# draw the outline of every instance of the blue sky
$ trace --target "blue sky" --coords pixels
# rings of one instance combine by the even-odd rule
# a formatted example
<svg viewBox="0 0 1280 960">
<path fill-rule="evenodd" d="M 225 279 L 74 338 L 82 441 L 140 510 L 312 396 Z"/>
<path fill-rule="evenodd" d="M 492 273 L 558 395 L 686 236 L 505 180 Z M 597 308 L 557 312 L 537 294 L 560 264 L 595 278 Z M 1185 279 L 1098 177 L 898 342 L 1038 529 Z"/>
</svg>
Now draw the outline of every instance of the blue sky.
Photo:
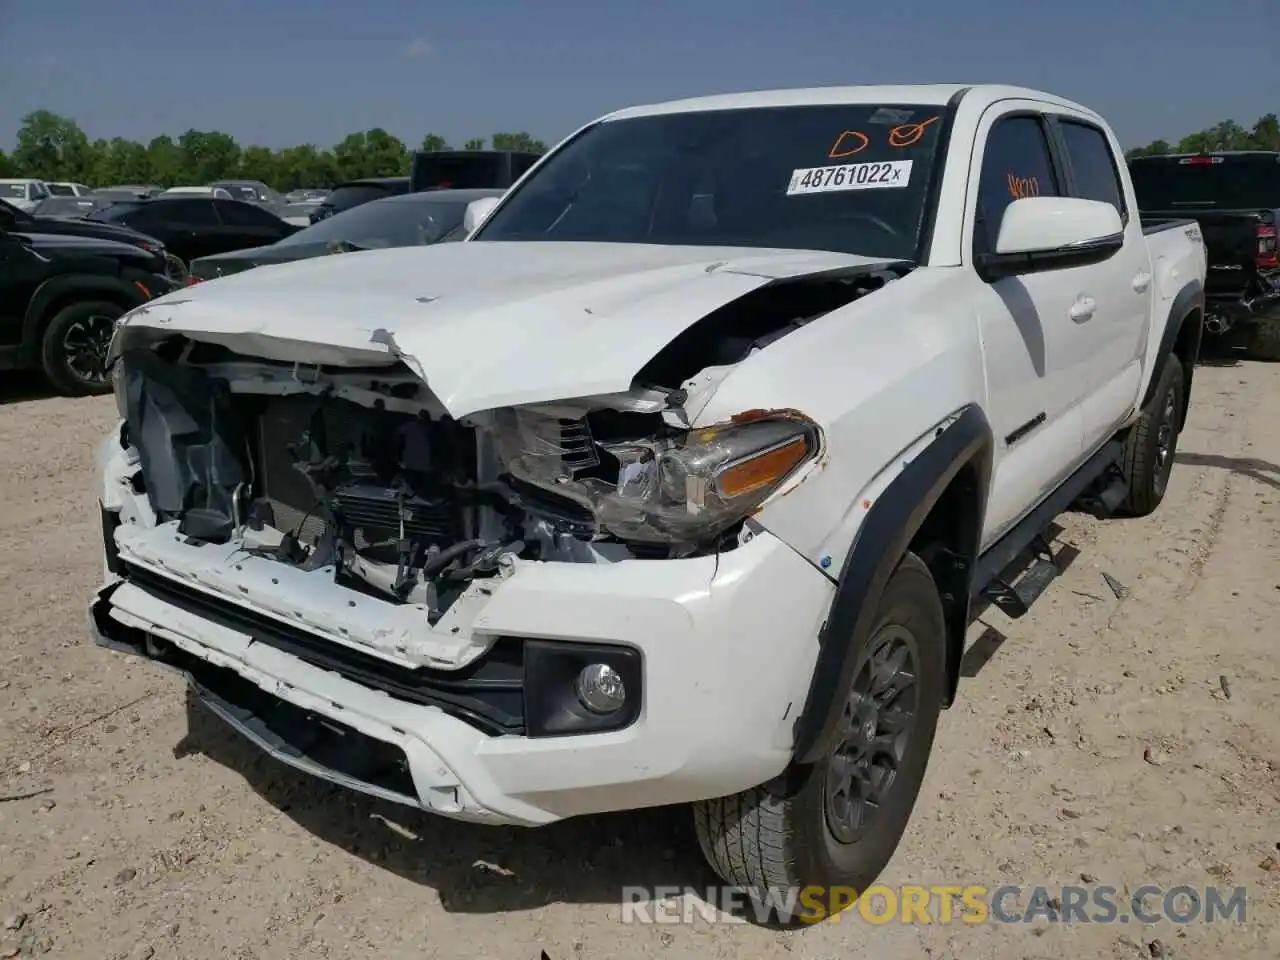
<svg viewBox="0 0 1280 960">
<path fill-rule="evenodd" d="M 230 131 L 243 145 L 332 144 L 349 132 L 381 126 L 414 145 L 430 130 L 457 143 L 469 136 L 523 129 L 551 143 L 593 117 L 621 106 L 706 93 L 796 86 L 890 82 L 1008 82 L 1041 88 L 1081 101 L 1109 117 L 1126 146 L 1192 132 L 1228 115 L 1247 125 L 1267 111 L 1280 111 L 1275 69 L 1280 33 L 1280 0 L 1025 0 L 872 0 L 796 0 L 772 4 L 759 0 L 599 0 L 452 0 L 446 3 L 400 0 L 266 0 L 260 3 L 225 0 L 192 6 L 139 0 L 0 0 L 0 149 L 10 149 L 22 114 L 42 106 L 76 119 L 91 138 L 121 135 L 139 140 L 192 128 Z"/>
</svg>

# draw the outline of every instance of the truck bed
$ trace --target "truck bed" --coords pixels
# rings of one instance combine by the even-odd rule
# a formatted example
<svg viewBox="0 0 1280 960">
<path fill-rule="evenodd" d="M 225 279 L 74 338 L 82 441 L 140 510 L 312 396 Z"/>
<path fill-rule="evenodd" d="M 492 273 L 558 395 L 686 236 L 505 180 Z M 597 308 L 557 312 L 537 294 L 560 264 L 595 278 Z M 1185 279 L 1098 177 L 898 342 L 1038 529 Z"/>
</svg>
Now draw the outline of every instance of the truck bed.
<svg viewBox="0 0 1280 960">
<path fill-rule="evenodd" d="M 1177 224 L 1198 223 L 1204 238 L 1208 261 L 1206 293 L 1215 297 L 1249 297 L 1255 292 L 1259 279 L 1255 260 L 1257 249 L 1257 229 L 1261 221 L 1258 211 L 1230 211 L 1206 209 L 1171 211 L 1140 211 L 1144 233 L 1150 234 Z"/>
</svg>

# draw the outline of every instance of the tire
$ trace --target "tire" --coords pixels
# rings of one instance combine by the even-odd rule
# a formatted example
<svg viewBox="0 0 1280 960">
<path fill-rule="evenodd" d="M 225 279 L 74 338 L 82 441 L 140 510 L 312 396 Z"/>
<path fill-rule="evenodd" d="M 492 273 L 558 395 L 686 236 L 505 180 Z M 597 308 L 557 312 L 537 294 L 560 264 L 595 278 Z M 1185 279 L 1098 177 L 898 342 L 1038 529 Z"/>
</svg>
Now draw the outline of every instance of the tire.
<svg viewBox="0 0 1280 960">
<path fill-rule="evenodd" d="M 1280 319 L 1262 321 L 1256 324 L 1249 342 L 1247 354 L 1250 358 L 1265 361 L 1280 361 Z"/>
<path fill-rule="evenodd" d="M 115 321 L 126 311 L 120 305 L 105 301 L 80 301 L 63 307 L 48 321 L 41 339 L 40 352 L 41 367 L 46 378 L 59 393 L 68 396 L 84 396 L 108 393 L 113 388 L 106 367 L 106 353 Z"/>
<path fill-rule="evenodd" d="M 845 741 L 837 742 L 825 760 L 799 771 L 791 789 L 782 797 L 763 785 L 732 796 L 696 803 L 693 810 L 697 837 L 706 860 L 725 882 L 767 898 L 769 892 L 821 886 L 819 907 L 806 894 L 793 915 L 775 918 L 783 923 L 814 922 L 833 912 L 833 904 L 848 906 L 854 891 L 865 891 L 891 859 L 904 832 L 923 780 L 945 691 L 946 640 L 943 609 L 935 581 L 925 565 L 915 554 L 907 554 L 896 568 L 877 603 L 875 620 L 866 643 L 854 653 L 858 664 L 845 707 L 847 718 L 857 690 L 865 688 L 870 660 L 887 650 L 891 660 L 901 644 L 914 653 L 914 683 L 881 702 L 881 708 L 910 702 L 915 720 L 907 727 L 897 771 L 882 792 L 878 811 L 854 833 L 841 824 L 840 812 L 850 808 L 837 797 L 828 801 L 828 784 L 837 785 L 836 765 L 848 765 Z M 866 744 L 867 725 L 858 717 L 841 725 L 856 740 Z M 885 710 L 880 717 L 902 717 L 895 710 Z"/>
<path fill-rule="evenodd" d="M 1171 354 L 1165 360 L 1160 372 L 1156 391 L 1149 402 L 1141 410 L 1138 421 L 1131 427 L 1125 442 L 1123 469 L 1130 490 L 1119 511 L 1127 517 L 1141 517 L 1151 514 L 1163 500 L 1175 458 L 1183 406 L 1184 376 L 1182 365 L 1177 357 Z"/>
</svg>

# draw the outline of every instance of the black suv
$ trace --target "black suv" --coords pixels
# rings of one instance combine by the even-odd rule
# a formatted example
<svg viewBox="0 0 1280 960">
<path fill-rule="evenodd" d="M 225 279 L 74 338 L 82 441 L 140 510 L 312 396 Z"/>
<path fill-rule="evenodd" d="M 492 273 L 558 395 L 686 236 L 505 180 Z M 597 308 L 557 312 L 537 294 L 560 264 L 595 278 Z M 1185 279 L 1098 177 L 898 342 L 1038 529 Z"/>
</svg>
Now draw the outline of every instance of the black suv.
<svg viewBox="0 0 1280 960">
<path fill-rule="evenodd" d="M 0 226 L 0 370 L 39 368 L 58 392 L 74 396 L 109 392 L 112 387 L 106 358 L 117 319 L 129 310 L 178 287 L 176 282 L 164 273 L 164 258 L 130 243 L 64 234 L 17 231 Z"/>
<path fill-rule="evenodd" d="M 156 237 L 122 225 L 79 218 L 45 215 L 40 212 L 28 213 L 0 199 L 0 230 L 19 233 L 69 236 L 118 241 L 138 247 L 154 256 L 155 260 L 154 272 L 167 273 L 176 281 L 180 282 L 185 279 L 185 267 L 180 260 L 169 254 L 164 244 Z"/>
</svg>

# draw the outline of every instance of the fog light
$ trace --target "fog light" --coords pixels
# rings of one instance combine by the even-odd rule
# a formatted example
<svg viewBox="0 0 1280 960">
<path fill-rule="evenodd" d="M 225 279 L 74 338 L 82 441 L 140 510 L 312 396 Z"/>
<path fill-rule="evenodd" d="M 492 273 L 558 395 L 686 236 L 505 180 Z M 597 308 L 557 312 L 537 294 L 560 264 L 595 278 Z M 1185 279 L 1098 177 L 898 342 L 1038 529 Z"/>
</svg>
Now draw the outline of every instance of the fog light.
<svg viewBox="0 0 1280 960">
<path fill-rule="evenodd" d="M 621 675 L 607 664 L 597 663 L 585 667 L 578 675 L 575 686 L 578 697 L 584 707 L 596 714 L 610 714 L 622 708 L 626 700 L 626 691 Z"/>
</svg>

